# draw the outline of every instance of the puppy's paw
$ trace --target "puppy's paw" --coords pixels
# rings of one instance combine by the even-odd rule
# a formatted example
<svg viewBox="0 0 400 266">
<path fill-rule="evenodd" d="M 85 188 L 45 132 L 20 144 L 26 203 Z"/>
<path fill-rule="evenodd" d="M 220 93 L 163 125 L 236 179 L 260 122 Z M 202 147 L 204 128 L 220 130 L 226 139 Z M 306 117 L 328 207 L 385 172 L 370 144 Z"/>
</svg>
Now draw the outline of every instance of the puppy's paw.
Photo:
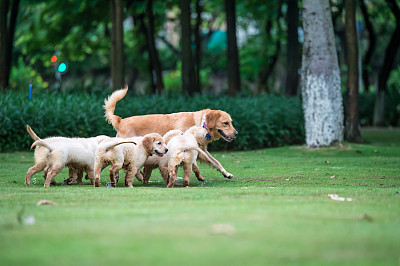
<svg viewBox="0 0 400 266">
<path fill-rule="evenodd" d="M 142 172 L 141 171 L 137 173 L 136 176 L 137 180 L 143 183 L 144 179 Z"/>
<path fill-rule="evenodd" d="M 198 176 L 197 177 L 198 181 L 204 182 L 205 180 L 206 179 L 202 176 L 200 175 Z"/>
<path fill-rule="evenodd" d="M 30 185 L 30 182 L 25 181 L 24 185 L 26 186 Z"/>
<path fill-rule="evenodd" d="M 62 186 L 69 185 L 72 183 L 72 180 L 68 178 L 69 179 L 64 180 L 62 184 L 61 183 Z"/>
</svg>

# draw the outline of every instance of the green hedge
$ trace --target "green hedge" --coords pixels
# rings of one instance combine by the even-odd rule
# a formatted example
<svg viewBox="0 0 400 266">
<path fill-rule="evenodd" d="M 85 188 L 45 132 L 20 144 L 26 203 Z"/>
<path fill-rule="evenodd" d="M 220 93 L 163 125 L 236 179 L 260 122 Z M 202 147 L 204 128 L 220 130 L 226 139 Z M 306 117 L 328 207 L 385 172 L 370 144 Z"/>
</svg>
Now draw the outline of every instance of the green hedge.
<svg viewBox="0 0 400 266">
<path fill-rule="evenodd" d="M 385 110 L 386 126 L 400 127 L 400 90 L 388 90 L 385 99 Z M 371 92 L 369 93 L 364 93 L 360 94 L 359 101 L 360 123 L 361 126 L 372 126 L 373 123 L 374 109 L 376 97 L 376 92 Z"/>
<path fill-rule="evenodd" d="M 220 140 L 210 144 L 210 150 L 243 150 L 279 146 L 289 144 L 302 143 L 304 139 L 303 117 L 300 100 L 271 95 L 254 97 L 248 96 L 240 96 L 232 98 L 223 96 L 216 97 L 199 95 L 192 98 L 181 96 L 137 96 L 129 93 L 126 97 L 117 104 L 115 113 L 120 116 L 125 117 L 136 115 L 156 113 L 168 113 L 186 111 L 196 111 L 206 108 L 223 110 L 231 114 L 235 127 L 239 132 L 237 139 L 230 143 Z M 51 92 L 43 94 L 34 94 L 30 101 L 25 93 L 14 91 L 9 91 L 0 95 L 0 152 L 29 150 L 32 140 L 26 131 L 26 127 L 28 123 L 40 137 L 57 136 L 71 136 L 88 137 L 103 134 L 112 136 L 116 134 L 111 125 L 106 122 L 102 105 L 109 92 L 100 95 L 85 93 L 75 93 L 71 94 Z"/>
</svg>

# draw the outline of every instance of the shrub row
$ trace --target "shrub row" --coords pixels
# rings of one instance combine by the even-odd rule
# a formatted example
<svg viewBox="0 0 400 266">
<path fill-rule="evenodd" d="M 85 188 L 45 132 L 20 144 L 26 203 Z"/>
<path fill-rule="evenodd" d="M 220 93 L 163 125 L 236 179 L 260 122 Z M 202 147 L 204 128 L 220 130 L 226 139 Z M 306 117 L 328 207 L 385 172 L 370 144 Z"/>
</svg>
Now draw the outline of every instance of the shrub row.
<svg viewBox="0 0 400 266">
<path fill-rule="evenodd" d="M 288 144 L 302 143 L 304 139 L 303 117 L 300 100 L 281 96 L 270 95 L 254 97 L 248 96 L 227 97 L 223 96 L 218 97 L 199 95 L 192 98 L 181 96 L 138 96 L 129 94 L 117 104 L 115 113 L 120 116 L 125 117 L 136 115 L 156 113 L 168 113 L 186 111 L 195 111 L 207 108 L 223 110 L 229 113 L 233 118 L 235 128 L 239 131 L 239 135 L 231 144 L 221 140 L 210 144 L 210 150 L 243 150 L 279 146 Z M 15 91 L 9 91 L 0 95 L 0 152 L 28 150 L 33 141 L 25 130 L 28 123 L 40 137 L 57 136 L 70 136 L 89 137 L 101 134 L 115 136 L 115 131 L 105 120 L 102 106 L 108 93 L 99 94 L 81 93 L 75 93 L 71 94 L 52 92 L 44 94 L 34 94 L 32 99 L 28 99 L 26 93 Z"/>
<path fill-rule="evenodd" d="M 400 126 L 400 90 L 392 90 L 394 89 L 386 91 L 385 104 L 385 111 L 386 125 L 396 127 Z M 375 91 L 370 93 L 364 93 L 360 95 L 359 100 L 360 126 L 372 126 L 373 122 L 374 111 L 376 96 Z"/>
</svg>

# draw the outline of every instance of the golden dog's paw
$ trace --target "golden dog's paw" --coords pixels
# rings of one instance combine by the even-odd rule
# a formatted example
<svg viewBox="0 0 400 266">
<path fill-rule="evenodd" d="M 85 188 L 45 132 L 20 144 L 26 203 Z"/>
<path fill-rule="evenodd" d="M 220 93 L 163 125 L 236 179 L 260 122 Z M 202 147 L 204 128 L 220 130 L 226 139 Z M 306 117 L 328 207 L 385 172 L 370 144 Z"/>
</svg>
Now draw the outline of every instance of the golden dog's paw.
<svg viewBox="0 0 400 266">
<path fill-rule="evenodd" d="M 231 179 L 235 176 L 231 175 L 233 174 L 228 173 L 224 174 L 224 177 L 228 179 Z"/>
</svg>

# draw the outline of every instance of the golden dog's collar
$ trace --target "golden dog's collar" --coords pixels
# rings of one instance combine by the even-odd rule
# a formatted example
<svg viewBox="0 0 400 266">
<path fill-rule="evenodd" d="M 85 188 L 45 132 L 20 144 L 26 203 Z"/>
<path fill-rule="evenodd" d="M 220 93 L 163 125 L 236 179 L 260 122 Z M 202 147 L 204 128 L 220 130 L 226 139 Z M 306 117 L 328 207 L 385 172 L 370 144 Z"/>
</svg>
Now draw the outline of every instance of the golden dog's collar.
<svg viewBox="0 0 400 266">
<path fill-rule="evenodd" d="M 207 133 L 205 136 L 205 140 L 210 140 L 211 138 L 211 134 L 210 136 L 209 131 L 206 124 L 206 116 L 205 112 L 202 118 L 201 124 L 201 128 L 202 127 L 206 129 Z"/>
</svg>

